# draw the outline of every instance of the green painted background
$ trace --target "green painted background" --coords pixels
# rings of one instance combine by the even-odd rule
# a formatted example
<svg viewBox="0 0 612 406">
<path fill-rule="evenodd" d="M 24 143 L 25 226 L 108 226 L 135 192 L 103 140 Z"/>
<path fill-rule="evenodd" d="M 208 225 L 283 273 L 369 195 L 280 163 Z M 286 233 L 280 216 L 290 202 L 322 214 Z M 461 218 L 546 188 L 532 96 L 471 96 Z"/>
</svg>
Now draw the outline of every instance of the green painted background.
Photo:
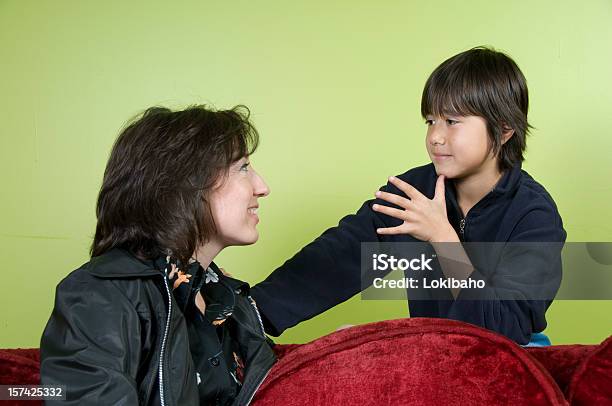
<svg viewBox="0 0 612 406">
<path fill-rule="evenodd" d="M 36 346 L 53 304 L 54 287 L 64 275 L 85 261 L 95 225 L 94 205 L 109 150 L 123 122 L 146 107 L 157 104 L 179 107 L 194 103 L 210 103 L 222 109 L 242 102 L 250 107 L 263 141 L 252 161 L 270 185 L 272 194 L 261 203 L 261 240 L 254 246 L 227 249 L 217 261 L 241 279 L 256 282 L 345 214 L 357 209 L 391 175 L 428 162 L 424 146 L 425 127 L 419 114 L 420 92 L 429 73 L 448 56 L 477 45 L 492 45 L 514 56 L 529 81 L 531 100 L 530 120 L 536 128 L 530 138 L 525 168 L 548 188 L 559 206 L 570 241 L 611 241 L 612 109 L 612 3 L 608 0 L 581 2 L 547 1 L 401 1 L 365 2 L 359 1 L 194 1 L 0 1 L 0 180 L 0 241 L 2 263 L 0 347 Z M 549 334 L 555 343 L 595 343 L 612 333 L 612 301 L 556 302 L 549 312 Z M 403 302 L 363 302 L 357 297 L 325 314 L 285 333 L 279 342 L 304 342 L 334 330 L 337 326 L 406 316 L 408 307 Z"/>
</svg>

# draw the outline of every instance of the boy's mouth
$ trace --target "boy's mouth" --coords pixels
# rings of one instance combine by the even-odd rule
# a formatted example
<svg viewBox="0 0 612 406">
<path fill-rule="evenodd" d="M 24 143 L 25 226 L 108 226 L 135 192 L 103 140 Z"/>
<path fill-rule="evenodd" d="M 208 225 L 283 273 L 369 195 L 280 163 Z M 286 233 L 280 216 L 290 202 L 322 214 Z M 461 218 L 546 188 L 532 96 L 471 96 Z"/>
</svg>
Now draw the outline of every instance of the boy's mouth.
<svg viewBox="0 0 612 406">
<path fill-rule="evenodd" d="M 434 160 L 444 160 L 448 159 L 452 157 L 452 155 L 448 154 L 433 153 L 432 155 Z"/>
</svg>

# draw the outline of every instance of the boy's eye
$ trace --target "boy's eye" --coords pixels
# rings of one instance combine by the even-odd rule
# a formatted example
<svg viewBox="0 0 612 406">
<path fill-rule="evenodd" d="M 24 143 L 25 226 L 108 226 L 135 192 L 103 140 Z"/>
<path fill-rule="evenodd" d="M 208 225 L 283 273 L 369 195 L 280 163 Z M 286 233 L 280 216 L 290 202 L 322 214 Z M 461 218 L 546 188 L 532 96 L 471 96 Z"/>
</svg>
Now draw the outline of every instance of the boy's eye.
<svg viewBox="0 0 612 406">
<path fill-rule="evenodd" d="M 426 125 L 430 126 L 434 124 L 435 121 L 432 119 L 426 119 L 425 121 Z"/>
<path fill-rule="evenodd" d="M 241 171 L 248 171 L 248 168 L 250 164 L 249 162 L 245 162 L 245 163 L 241 165 L 240 170 Z"/>
<path fill-rule="evenodd" d="M 451 126 L 456 124 L 460 122 L 459 121 L 451 119 L 446 119 L 446 123 Z"/>
</svg>

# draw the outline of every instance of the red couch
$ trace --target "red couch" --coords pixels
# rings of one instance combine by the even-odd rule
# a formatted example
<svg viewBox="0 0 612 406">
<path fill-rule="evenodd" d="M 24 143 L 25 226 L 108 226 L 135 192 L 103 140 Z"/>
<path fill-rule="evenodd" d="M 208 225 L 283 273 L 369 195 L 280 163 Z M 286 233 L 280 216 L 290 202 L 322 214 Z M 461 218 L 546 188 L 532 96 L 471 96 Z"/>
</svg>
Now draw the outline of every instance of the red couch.
<svg viewBox="0 0 612 406">
<path fill-rule="evenodd" d="M 612 405 L 612 336 L 599 345 L 568 345 L 534 348 L 522 348 L 506 338 L 490 331 L 456 321 L 437 319 L 412 318 L 386 321 L 363 325 L 336 332 L 303 345 L 277 345 L 279 360 L 258 391 L 253 401 L 253 406 L 286 405 L 514 405 Z M 39 382 L 39 349 L 0 350 L 0 384 L 35 384 Z M 29 401 L 21 404 L 32 405 L 41 403 Z M 15 405 L 19 402 L 1 402 Z"/>
</svg>

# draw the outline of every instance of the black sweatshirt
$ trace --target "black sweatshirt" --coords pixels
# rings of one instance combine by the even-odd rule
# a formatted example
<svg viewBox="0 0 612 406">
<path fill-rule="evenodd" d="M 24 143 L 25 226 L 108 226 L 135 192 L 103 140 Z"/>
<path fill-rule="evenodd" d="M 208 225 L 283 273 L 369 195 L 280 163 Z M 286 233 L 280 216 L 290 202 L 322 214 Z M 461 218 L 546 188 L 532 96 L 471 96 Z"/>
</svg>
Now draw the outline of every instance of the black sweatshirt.
<svg viewBox="0 0 612 406">
<path fill-rule="evenodd" d="M 527 260 L 516 255 L 506 258 L 493 269 L 475 269 L 470 278 L 488 280 L 487 287 L 476 295 L 469 289 L 462 289 L 455 300 L 424 300 L 409 300 L 410 316 L 448 318 L 468 322 L 500 333 L 521 344 L 529 342 L 531 334 L 542 331 L 546 326 L 545 314 L 559 285 L 561 277 L 561 262 L 560 251 L 566 236 L 556 205 L 545 189 L 518 165 L 505 172 L 495 188 L 473 207 L 464 219 L 459 208 L 452 180 L 446 180 L 446 202 L 448 219 L 463 242 L 503 242 L 530 243 L 545 242 L 560 243 L 556 249 L 530 256 Z M 267 333 L 278 336 L 286 329 L 315 316 L 348 299 L 361 291 L 361 242 L 409 242 L 419 241 L 408 235 L 383 236 L 376 233 L 377 228 L 397 226 L 402 221 L 371 210 L 374 203 L 390 205 L 379 199 L 365 201 L 357 213 L 343 217 L 337 226 L 329 229 L 299 252 L 252 289 L 252 293 L 264 317 Z M 437 177 L 433 163 L 412 169 L 397 177 L 413 186 L 430 199 L 434 196 Z M 533 289 L 534 281 L 547 281 L 545 289 L 554 293 L 543 300 L 525 300 L 533 297 L 530 293 L 521 294 L 521 289 Z M 513 288 L 518 291 L 517 300 L 510 300 L 495 285 L 495 281 L 511 280 Z M 389 183 L 380 190 L 404 196 L 406 195 Z"/>
</svg>

